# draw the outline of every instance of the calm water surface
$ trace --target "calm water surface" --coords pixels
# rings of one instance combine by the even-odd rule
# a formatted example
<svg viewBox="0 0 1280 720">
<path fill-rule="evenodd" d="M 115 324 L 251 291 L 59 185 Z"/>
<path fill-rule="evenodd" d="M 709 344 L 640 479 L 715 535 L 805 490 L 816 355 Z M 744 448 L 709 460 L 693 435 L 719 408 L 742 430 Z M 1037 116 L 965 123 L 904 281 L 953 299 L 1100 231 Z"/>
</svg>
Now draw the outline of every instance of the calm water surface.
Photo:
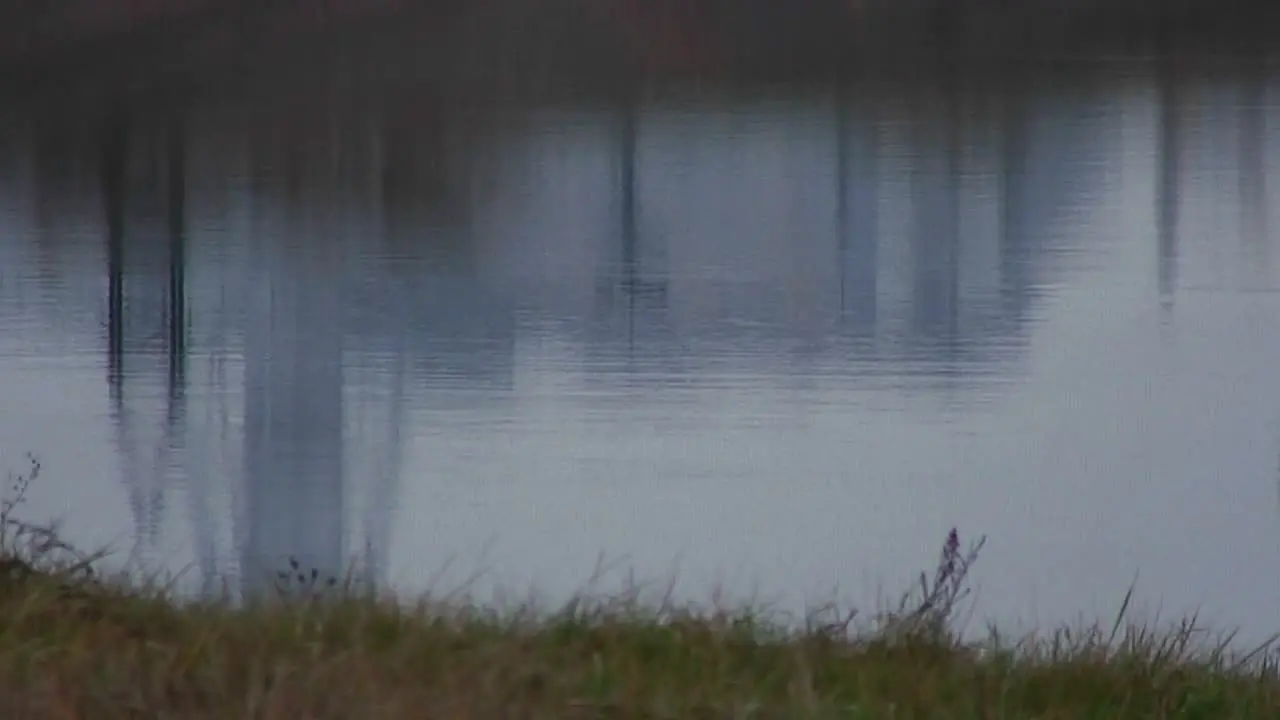
<svg viewBox="0 0 1280 720">
<path fill-rule="evenodd" d="M 931 563 L 948 527 L 991 538 L 976 572 L 979 616 L 1038 625 L 1112 612 L 1137 573 L 1140 599 L 1171 614 L 1199 608 L 1215 624 L 1267 634 L 1280 606 L 1280 246 L 1280 141 L 1280 75 L 1263 71 L 1166 74 L 1137 63 L 1090 81 L 869 82 L 825 90 L 638 92 L 622 99 L 454 103 L 424 93 L 354 90 L 339 78 L 311 89 L 193 99 L 181 108 L 124 105 L 111 124 L 70 113 L 5 115 L 0 155 L 0 464 L 18 471 L 28 449 L 45 462 L 27 513 L 62 518 L 77 543 L 111 544 L 130 560 L 179 572 L 193 591 L 228 579 L 248 588 L 290 555 L 328 571 L 359 558 L 378 581 L 405 590 L 450 590 L 482 571 L 472 590 L 563 597 L 585 584 L 604 555 L 603 588 L 675 574 L 686 597 L 705 600 L 713 587 L 793 607 L 833 597 L 861 604 L 902 588 Z"/>
</svg>

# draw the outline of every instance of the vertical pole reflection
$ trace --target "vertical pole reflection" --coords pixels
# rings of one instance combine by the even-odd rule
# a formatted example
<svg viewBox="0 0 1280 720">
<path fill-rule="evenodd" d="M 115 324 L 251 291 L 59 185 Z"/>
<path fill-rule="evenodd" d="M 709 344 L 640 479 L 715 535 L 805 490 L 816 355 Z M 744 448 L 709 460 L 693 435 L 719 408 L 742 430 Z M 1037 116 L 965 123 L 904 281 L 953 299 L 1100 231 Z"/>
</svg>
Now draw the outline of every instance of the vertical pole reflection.
<svg viewBox="0 0 1280 720">
<path fill-rule="evenodd" d="M 186 140 L 184 119 L 179 113 L 171 118 L 169 132 L 167 182 L 169 260 L 168 315 L 169 386 L 171 399 L 185 382 L 187 333 L 186 292 L 186 250 L 185 245 L 186 225 Z"/>
<path fill-rule="evenodd" d="M 1027 200 L 1032 188 L 1028 187 L 1028 137 L 1026 108 L 1030 99 L 1021 76 L 1015 71 L 1011 71 L 1003 99 L 999 188 L 999 211 L 1000 233 L 999 248 L 1001 316 L 1010 318 L 1019 316 L 1026 304 L 1031 282 L 1029 263 L 1034 229 L 1027 219 L 1029 210 Z"/>
<path fill-rule="evenodd" d="M 1251 265 L 1258 274 L 1266 274 L 1270 269 L 1267 238 L 1266 117 L 1266 81 L 1265 58 L 1258 57 L 1250 60 L 1244 74 L 1244 86 L 1239 108 L 1239 187 L 1242 237 L 1253 260 Z M 1265 284 L 1266 278 L 1259 278 Z"/>
<path fill-rule="evenodd" d="M 851 325 L 854 334 L 869 337 L 874 335 L 877 315 L 879 252 L 877 202 L 878 181 L 877 166 L 878 143 L 876 118 L 871 103 L 854 104 L 850 90 L 842 89 L 836 97 L 836 175 L 838 248 L 841 280 L 840 298 L 842 319 Z"/>
<path fill-rule="evenodd" d="M 942 111 L 933 118 L 923 121 L 926 138 L 939 138 L 941 142 L 932 143 L 922 159 L 932 161 L 925 171 L 916 175 L 915 181 L 923 185 L 913 201 L 916 216 L 914 224 L 912 247 L 914 269 L 913 316 L 919 338 L 939 352 L 939 359 L 950 359 L 954 352 L 958 325 L 959 270 L 958 183 L 960 130 L 958 77 L 949 71 L 941 75 L 940 97 L 928 97 L 925 102 L 940 102 Z"/>
<path fill-rule="evenodd" d="M 124 266 L 125 258 L 124 245 L 127 192 L 127 172 L 129 130 L 127 118 L 123 111 L 114 111 L 105 122 L 101 140 L 100 179 L 106 219 L 107 241 L 108 308 L 107 378 L 112 418 L 118 449 L 126 462 L 125 481 L 128 491 L 130 508 L 135 522 L 135 540 L 142 541 L 154 525 L 150 520 L 148 493 L 138 485 L 142 481 L 140 469 L 129 459 L 133 456 L 127 428 L 128 422 L 124 398 Z"/>
<path fill-rule="evenodd" d="M 100 179 L 106 222 L 108 293 L 107 312 L 108 342 L 107 353 L 108 383 L 113 403 L 118 406 L 120 402 L 123 344 L 123 307 L 124 289 L 123 285 L 125 202 L 125 175 L 127 155 L 127 125 L 122 114 L 115 114 L 107 121 L 102 137 L 100 165 Z"/>
<path fill-rule="evenodd" d="M 125 466 L 123 477 L 135 523 L 136 552 L 157 541 L 162 525 L 164 489 L 175 450 L 182 444 L 185 431 L 185 265 L 184 254 L 185 196 L 185 151 L 182 127 L 176 121 L 170 128 L 166 156 L 166 177 L 162 189 L 167 212 L 167 245 L 157 248 L 145 245 L 147 217 L 131 212 L 129 166 L 132 123 L 128 111 L 119 107 L 106 118 L 100 138 L 100 179 L 106 226 L 108 292 L 107 303 L 107 351 L 108 389 L 118 452 Z M 163 412 L 153 414 L 134 404 L 146 397 L 126 398 L 126 382 L 146 382 L 144 365 L 125 370 L 126 331 L 134 335 L 129 345 L 147 341 L 146 327 L 153 319 L 164 323 L 168 365 Z M 147 266 L 154 251 L 167 252 L 167 278 L 156 287 L 148 273 L 138 267 L 126 281 L 126 261 Z M 126 324 L 125 312 L 150 313 L 156 314 L 139 318 L 143 327 Z M 155 308 L 146 300 L 162 288 L 167 301 Z M 158 416 L 159 436 L 145 432 L 149 417 Z M 135 246 L 127 258 L 125 242 L 133 242 Z M 130 230 L 131 218 L 139 221 L 138 230 Z M 137 282 L 137 288 L 126 288 L 126 282 Z M 142 188 L 145 196 L 156 187 Z M 150 354 L 142 349 L 143 364 Z M 126 292 L 135 296 L 126 303 Z M 127 231 L 136 235 L 126 241 Z"/>
<path fill-rule="evenodd" d="M 168 362 L 166 408 L 163 443 L 165 452 L 171 452 L 181 445 L 186 432 L 187 404 L 186 381 L 187 343 L 186 288 L 186 182 L 186 137 L 183 115 L 176 112 L 170 119 L 167 153 L 166 189 L 168 252 L 167 358 Z M 205 572 L 204 582 L 210 582 L 213 578 Z M 163 473 L 166 469 L 159 465 L 156 472 Z M 202 556 L 201 565 L 206 563 Z"/>
<path fill-rule="evenodd" d="M 241 543 L 241 579 L 245 596 L 268 592 L 293 558 L 306 578 L 300 583 L 290 581 L 290 589 L 306 590 L 312 569 L 318 578 L 341 577 L 346 573 L 343 371 L 346 257 L 340 252 L 342 211 L 336 209 L 341 177 L 333 163 L 314 162 L 316 158 L 334 154 L 332 140 L 340 127 L 320 122 L 315 140 L 290 138 L 292 161 L 286 161 L 280 177 L 259 187 L 262 204 L 253 249 L 254 275 L 247 290 L 256 297 L 251 304 L 245 342 L 245 385 L 244 474 L 247 529 Z"/>
<path fill-rule="evenodd" d="M 621 266 L 623 290 L 627 299 L 627 329 L 629 358 L 635 349 L 635 318 L 637 285 L 639 277 L 637 263 L 636 164 L 638 124 L 638 109 L 636 99 L 629 95 L 624 102 L 622 117 L 621 140 L 621 235 Z"/>
<path fill-rule="evenodd" d="M 638 164 L 641 102 L 634 89 L 628 88 L 625 95 L 618 98 L 619 118 L 617 151 L 618 157 L 616 184 L 618 216 L 618 248 L 616 252 L 611 248 L 607 256 L 618 261 L 605 263 L 604 279 L 598 287 L 611 309 L 616 307 L 616 297 L 620 293 L 626 302 L 621 311 L 625 314 L 628 362 L 635 358 L 638 316 L 660 307 L 665 309 L 667 281 L 662 269 L 664 247 L 640 234 L 640 210 Z"/>
<path fill-rule="evenodd" d="M 1167 314 L 1172 311 L 1177 288 L 1178 222 L 1178 191 L 1180 127 L 1178 81 L 1174 59 L 1167 56 L 1160 60 L 1158 79 L 1158 126 L 1156 206 L 1156 216 L 1158 255 L 1158 290 L 1161 306 Z"/>
<path fill-rule="evenodd" d="M 961 155 L 965 120 L 961 110 L 963 79 L 957 71 L 954 63 L 948 63 L 944 78 L 946 117 L 945 161 L 943 172 L 946 180 L 945 189 L 945 243 L 943 251 L 945 258 L 945 286 L 943 295 L 947 307 L 946 324 L 948 346 L 954 353 L 960 330 L 960 258 L 961 248 L 960 225 L 960 189 L 962 168 Z M 948 33 L 952 32 L 953 20 L 948 20 Z"/>
</svg>

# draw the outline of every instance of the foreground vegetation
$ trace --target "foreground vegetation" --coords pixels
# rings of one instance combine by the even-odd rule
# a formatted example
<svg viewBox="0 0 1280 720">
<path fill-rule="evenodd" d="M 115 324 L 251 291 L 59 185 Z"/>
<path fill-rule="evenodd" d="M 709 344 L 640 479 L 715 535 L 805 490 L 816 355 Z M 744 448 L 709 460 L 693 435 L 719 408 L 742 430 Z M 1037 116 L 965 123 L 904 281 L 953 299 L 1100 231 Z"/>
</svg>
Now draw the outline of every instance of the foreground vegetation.
<svg viewBox="0 0 1280 720">
<path fill-rule="evenodd" d="M 1124 605 L 1113 623 L 1010 641 L 993 632 L 981 642 L 962 642 L 951 630 L 954 611 L 966 594 L 965 579 L 982 541 L 963 551 L 954 529 L 946 538 L 938 569 L 892 611 L 860 623 L 857 614 L 816 613 L 803 623 L 787 623 L 762 610 L 697 610 L 661 603 L 645 607 L 633 594 L 597 600 L 584 599 L 549 613 L 526 607 L 497 612 L 459 601 L 424 599 L 412 602 L 331 587 L 300 567 L 284 572 L 279 595 L 247 603 L 174 601 L 160 588 L 98 577 L 91 558 L 60 541 L 55 530 L 19 522 L 13 514 L 38 466 L 34 465 L 0 509 L 0 705 L 6 718 L 1031 718 L 1259 718 L 1280 716 L 1280 682 L 1269 644 L 1239 656 L 1209 642 L 1191 620 L 1158 633 L 1126 622 Z"/>
</svg>

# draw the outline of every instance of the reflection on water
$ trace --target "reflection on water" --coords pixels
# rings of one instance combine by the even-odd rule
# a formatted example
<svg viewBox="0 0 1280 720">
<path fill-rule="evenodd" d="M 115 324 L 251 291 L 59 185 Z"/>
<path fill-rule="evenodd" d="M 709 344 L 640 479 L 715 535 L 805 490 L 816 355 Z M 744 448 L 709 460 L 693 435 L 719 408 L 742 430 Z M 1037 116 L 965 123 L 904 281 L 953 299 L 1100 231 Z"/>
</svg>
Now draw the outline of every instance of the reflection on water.
<svg viewBox="0 0 1280 720">
<path fill-rule="evenodd" d="M 978 91 L 957 77 L 933 84 L 861 83 L 837 89 L 458 108 L 424 95 L 296 91 L 267 101 L 192 99 L 185 105 L 122 105 L 106 121 L 10 116 L 0 143 L 0 436 L 8 451 L 35 450 L 49 469 L 34 509 L 65 516 L 79 541 L 129 547 L 139 561 L 182 570 L 193 591 L 233 578 L 249 592 L 292 558 L 330 575 L 354 562 L 367 580 L 412 590 L 486 570 L 486 586 L 565 593 L 589 578 L 601 551 L 654 578 L 676 568 L 691 595 L 717 584 L 790 602 L 821 599 L 835 587 L 856 600 L 906 581 L 950 524 L 992 536 L 980 575 L 983 611 L 1008 620 L 1058 620 L 1108 608 L 1139 569 L 1145 591 L 1174 609 L 1199 605 L 1229 623 L 1265 630 L 1280 591 L 1270 572 L 1280 534 L 1271 498 L 1280 395 L 1272 378 L 1280 279 L 1271 247 L 1276 78 L 1261 66 L 1207 78 L 1169 61 L 1094 83 L 1014 82 Z"/>
</svg>

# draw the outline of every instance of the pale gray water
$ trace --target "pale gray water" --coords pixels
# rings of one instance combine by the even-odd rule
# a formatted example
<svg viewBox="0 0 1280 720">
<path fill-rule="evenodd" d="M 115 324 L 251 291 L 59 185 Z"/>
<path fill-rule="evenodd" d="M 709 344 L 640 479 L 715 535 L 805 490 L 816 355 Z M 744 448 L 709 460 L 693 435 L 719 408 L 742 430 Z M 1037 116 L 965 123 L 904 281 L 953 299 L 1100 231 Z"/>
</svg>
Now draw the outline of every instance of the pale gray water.
<svg viewBox="0 0 1280 720">
<path fill-rule="evenodd" d="M 28 515 L 61 517 L 75 542 L 112 545 L 145 564 L 182 571 L 191 589 L 290 554 L 325 570 L 368 555 L 380 581 L 402 590 L 451 589 L 480 569 L 482 596 L 497 586 L 561 598 L 586 582 L 601 554 L 647 580 L 677 574 L 686 596 L 704 600 L 712 586 L 791 604 L 839 597 L 859 602 L 902 588 L 931 563 L 948 527 L 991 538 L 976 573 L 980 617 L 1040 624 L 1110 613 L 1139 572 L 1140 599 L 1171 614 L 1197 608 L 1214 623 L 1260 636 L 1274 629 L 1280 601 L 1280 380 L 1280 207 L 1271 171 L 1280 161 L 1280 76 L 1226 72 L 1161 87 L 1150 70 L 1130 67 L 1101 82 L 1024 82 L 1022 92 L 942 92 L 887 83 L 844 91 L 664 95 L 627 105 L 567 101 L 463 110 L 288 96 L 285 102 L 196 102 L 185 116 L 181 227 L 185 228 L 185 353 L 169 354 L 169 155 L 163 114 L 142 108 L 133 116 L 124 189 L 122 359 L 113 385 L 102 151 L 89 121 L 8 116 L 0 148 L 0 458 L 15 471 L 29 449 L 45 463 Z"/>
</svg>

